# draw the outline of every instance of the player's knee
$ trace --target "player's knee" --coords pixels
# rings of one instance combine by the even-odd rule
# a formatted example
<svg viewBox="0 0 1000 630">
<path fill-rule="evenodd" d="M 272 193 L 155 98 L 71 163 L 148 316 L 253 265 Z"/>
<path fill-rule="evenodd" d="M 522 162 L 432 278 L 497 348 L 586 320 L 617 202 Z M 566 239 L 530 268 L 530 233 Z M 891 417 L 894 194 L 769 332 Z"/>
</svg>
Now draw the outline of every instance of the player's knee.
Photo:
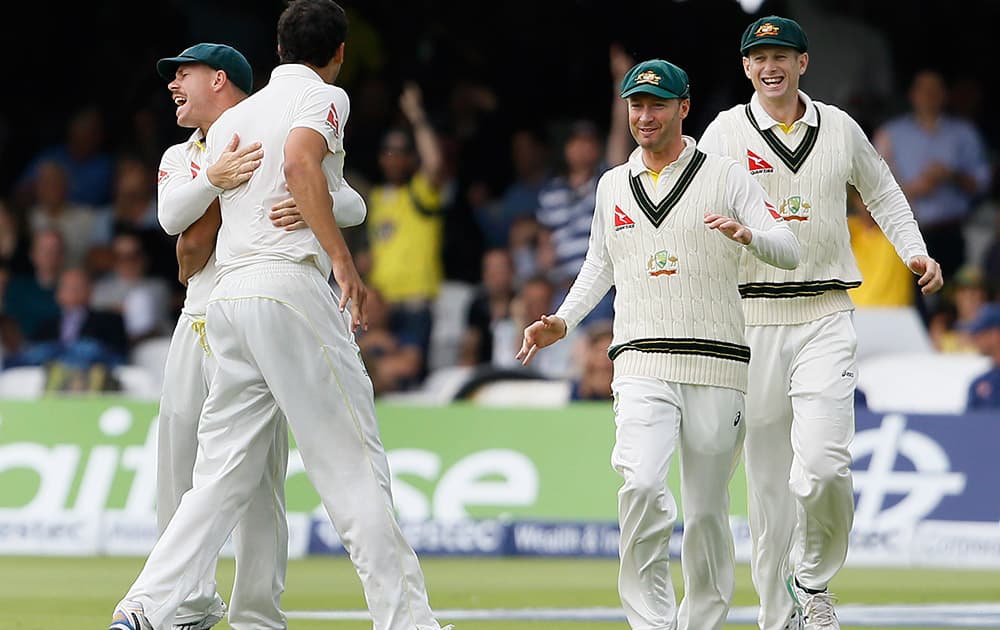
<svg viewBox="0 0 1000 630">
<path fill-rule="evenodd" d="M 828 486 L 839 484 L 850 479 L 850 470 L 851 458 L 849 453 L 846 449 L 819 449 L 806 454 L 800 461 L 802 469 L 811 486 L 822 489 Z"/>
<path fill-rule="evenodd" d="M 626 477 L 626 481 L 620 494 L 624 503 L 630 505 L 643 506 L 643 509 L 653 509 L 660 512 L 664 512 L 671 517 L 676 516 L 675 504 L 667 490 L 665 479 L 657 475 L 640 471 L 634 471 Z"/>
</svg>

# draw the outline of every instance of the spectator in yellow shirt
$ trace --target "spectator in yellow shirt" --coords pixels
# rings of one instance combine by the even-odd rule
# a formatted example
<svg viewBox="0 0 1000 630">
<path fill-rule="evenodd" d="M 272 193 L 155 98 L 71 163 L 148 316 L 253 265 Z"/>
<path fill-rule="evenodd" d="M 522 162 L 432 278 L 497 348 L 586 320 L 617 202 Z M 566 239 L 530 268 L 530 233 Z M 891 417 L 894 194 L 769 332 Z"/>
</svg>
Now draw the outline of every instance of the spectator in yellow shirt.
<svg viewBox="0 0 1000 630">
<path fill-rule="evenodd" d="M 900 259 L 891 243 L 879 227 L 872 216 L 860 203 L 858 199 L 847 219 L 852 249 L 863 279 L 861 286 L 847 291 L 857 308 L 876 307 L 911 307 L 915 305 L 915 286 L 914 275 Z M 852 198 L 858 194 L 852 190 Z"/>
</svg>

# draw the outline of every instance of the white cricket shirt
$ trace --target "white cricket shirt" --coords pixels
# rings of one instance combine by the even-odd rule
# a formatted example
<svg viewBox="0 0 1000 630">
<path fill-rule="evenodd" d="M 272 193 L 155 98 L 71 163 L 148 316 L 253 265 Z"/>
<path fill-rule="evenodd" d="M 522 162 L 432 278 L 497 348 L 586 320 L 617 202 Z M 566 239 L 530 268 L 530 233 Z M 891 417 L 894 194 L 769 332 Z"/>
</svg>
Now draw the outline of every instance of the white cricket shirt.
<svg viewBox="0 0 1000 630">
<path fill-rule="evenodd" d="M 242 143 L 261 142 L 264 156 L 260 166 L 247 183 L 221 194 L 222 224 L 217 241 L 216 260 L 220 275 L 232 269 L 263 263 L 286 261 L 310 263 L 316 265 L 324 276 L 330 276 L 331 262 L 311 230 L 285 231 L 272 225 L 268 216 L 271 207 L 288 196 L 283 170 L 284 145 L 290 130 L 300 127 L 312 129 L 324 136 L 329 152 L 323 164 L 330 189 L 337 190 L 342 185 L 344 157 L 343 131 L 349 114 L 349 98 L 343 89 L 326 83 L 310 68 L 297 64 L 282 64 L 273 71 L 268 85 L 224 113 L 210 128 L 207 139 L 209 165 L 219 158 L 234 133 L 238 133 Z"/>
</svg>

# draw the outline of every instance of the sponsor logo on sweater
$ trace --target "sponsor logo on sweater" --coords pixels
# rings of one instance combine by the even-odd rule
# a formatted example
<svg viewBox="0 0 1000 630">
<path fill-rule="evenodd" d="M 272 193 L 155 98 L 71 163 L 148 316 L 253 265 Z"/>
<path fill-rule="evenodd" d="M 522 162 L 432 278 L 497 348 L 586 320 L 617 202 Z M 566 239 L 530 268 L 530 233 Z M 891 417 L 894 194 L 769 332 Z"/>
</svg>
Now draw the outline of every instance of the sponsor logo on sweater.
<svg viewBox="0 0 1000 630">
<path fill-rule="evenodd" d="M 614 214 L 614 227 L 615 231 L 619 231 L 623 229 L 629 229 L 635 227 L 634 221 L 618 206 L 616 204 Z"/>
<path fill-rule="evenodd" d="M 774 169 L 767 161 L 748 149 L 747 152 L 748 170 L 751 175 L 763 174 L 768 173 L 772 173 Z"/>
</svg>

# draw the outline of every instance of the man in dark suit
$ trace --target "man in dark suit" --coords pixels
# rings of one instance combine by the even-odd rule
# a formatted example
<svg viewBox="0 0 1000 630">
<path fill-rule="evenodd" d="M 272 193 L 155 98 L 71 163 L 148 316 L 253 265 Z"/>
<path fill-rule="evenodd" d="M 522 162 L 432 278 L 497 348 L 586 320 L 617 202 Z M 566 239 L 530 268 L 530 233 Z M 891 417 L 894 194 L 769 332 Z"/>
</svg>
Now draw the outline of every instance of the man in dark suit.
<svg viewBox="0 0 1000 630">
<path fill-rule="evenodd" d="M 85 270 L 78 268 L 71 268 L 61 272 L 56 294 L 56 300 L 60 308 L 60 315 L 40 322 L 30 339 L 31 345 L 13 362 L 22 365 L 41 365 L 53 362 L 62 362 L 72 367 L 86 369 L 95 364 L 103 364 L 112 367 L 126 362 L 129 348 L 122 316 L 115 313 L 90 308 L 91 281 Z"/>
</svg>

